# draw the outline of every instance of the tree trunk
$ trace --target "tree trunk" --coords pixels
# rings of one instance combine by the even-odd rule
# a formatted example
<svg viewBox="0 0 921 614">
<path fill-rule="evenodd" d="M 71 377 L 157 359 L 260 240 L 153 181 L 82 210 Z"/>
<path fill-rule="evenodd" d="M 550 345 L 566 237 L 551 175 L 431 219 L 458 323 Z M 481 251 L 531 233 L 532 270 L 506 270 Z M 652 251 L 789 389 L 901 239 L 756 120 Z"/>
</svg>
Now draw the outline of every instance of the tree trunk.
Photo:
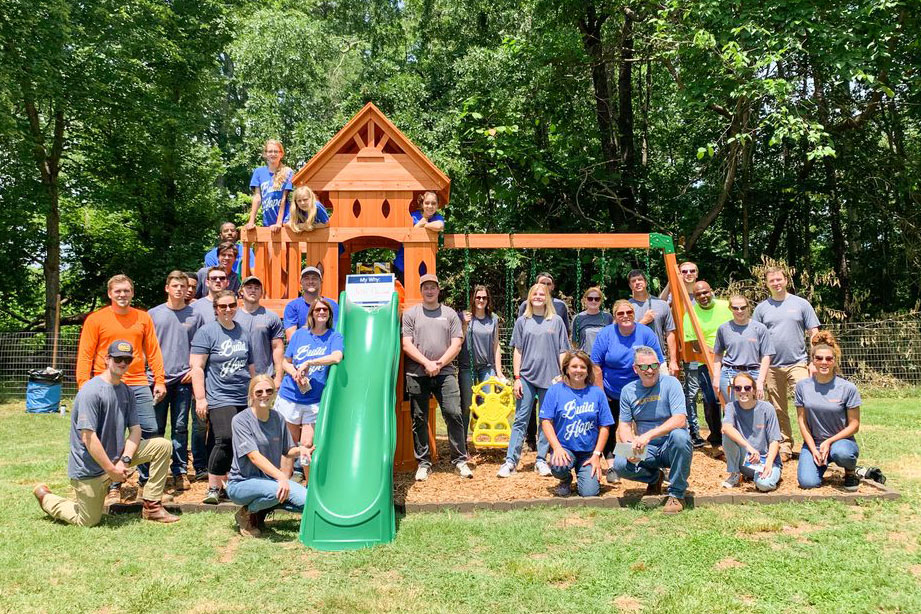
<svg viewBox="0 0 921 614">
<path fill-rule="evenodd" d="M 635 194 L 636 162 L 633 103 L 632 70 L 634 55 L 633 19 L 628 14 L 624 19 L 621 35 L 620 63 L 618 73 L 618 110 L 617 127 L 620 146 L 620 163 L 621 171 L 620 184 L 617 192 L 622 201 L 622 206 L 641 215 L 638 217 L 640 230 L 648 230 L 647 224 L 642 221 L 646 211 L 637 211 L 637 203 Z"/>
<path fill-rule="evenodd" d="M 854 305 L 847 254 L 847 242 L 843 230 L 841 219 L 842 214 L 835 168 L 831 158 L 826 157 L 824 161 L 826 184 L 830 198 L 829 207 L 829 215 L 832 234 L 832 248 L 834 259 L 833 263 L 834 269 L 839 281 L 843 296 L 843 310 L 850 316 L 853 311 Z"/>
<path fill-rule="evenodd" d="M 598 127 L 598 136 L 603 158 L 604 168 L 613 174 L 617 172 L 617 150 L 614 140 L 610 90 L 607 72 L 607 63 L 604 57 L 602 39 L 602 28 L 609 15 L 605 12 L 599 14 L 594 3 L 588 2 L 585 8 L 585 13 L 578 22 L 584 49 L 591 63 L 591 73 L 595 102 L 595 114 Z M 612 219 L 621 212 L 614 202 L 609 208 L 612 213 Z"/>
</svg>

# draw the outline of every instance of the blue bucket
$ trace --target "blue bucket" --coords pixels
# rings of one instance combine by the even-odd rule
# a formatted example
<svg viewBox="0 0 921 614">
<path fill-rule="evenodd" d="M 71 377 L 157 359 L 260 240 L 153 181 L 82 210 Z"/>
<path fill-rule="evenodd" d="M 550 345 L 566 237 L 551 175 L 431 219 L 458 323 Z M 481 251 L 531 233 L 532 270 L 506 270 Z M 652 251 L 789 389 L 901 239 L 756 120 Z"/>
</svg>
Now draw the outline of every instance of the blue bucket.
<svg viewBox="0 0 921 614">
<path fill-rule="evenodd" d="M 26 395 L 26 413 L 59 413 L 62 389 L 61 381 L 63 372 L 50 368 L 42 370 L 34 370 L 29 373 Z"/>
</svg>

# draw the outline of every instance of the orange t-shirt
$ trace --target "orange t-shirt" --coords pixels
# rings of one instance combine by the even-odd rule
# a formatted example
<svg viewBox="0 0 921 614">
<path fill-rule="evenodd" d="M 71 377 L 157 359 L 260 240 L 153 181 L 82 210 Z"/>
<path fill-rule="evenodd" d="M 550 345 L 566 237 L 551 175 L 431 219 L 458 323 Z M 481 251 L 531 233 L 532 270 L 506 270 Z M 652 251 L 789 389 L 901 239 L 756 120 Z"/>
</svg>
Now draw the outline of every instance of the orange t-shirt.
<svg viewBox="0 0 921 614">
<path fill-rule="evenodd" d="M 145 363 L 149 365 L 154 375 L 155 384 L 164 384 L 165 378 L 162 356 L 152 320 L 146 311 L 130 308 L 127 314 L 119 315 L 109 306 L 92 313 L 85 320 L 80 337 L 77 356 L 76 377 L 78 388 L 94 376 L 106 371 L 105 358 L 110 344 L 118 340 L 128 341 L 133 347 L 134 359 L 122 378 L 122 382 L 129 386 L 148 385 Z"/>
</svg>

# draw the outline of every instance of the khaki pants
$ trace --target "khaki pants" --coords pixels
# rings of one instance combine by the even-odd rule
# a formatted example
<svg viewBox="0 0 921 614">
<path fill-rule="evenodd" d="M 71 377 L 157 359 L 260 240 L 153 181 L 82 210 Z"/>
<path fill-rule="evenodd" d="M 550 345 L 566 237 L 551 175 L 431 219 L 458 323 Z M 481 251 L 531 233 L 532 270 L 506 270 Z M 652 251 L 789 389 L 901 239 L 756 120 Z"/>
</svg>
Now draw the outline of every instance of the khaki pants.
<svg viewBox="0 0 921 614">
<path fill-rule="evenodd" d="M 809 377 L 808 369 L 805 363 L 782 367 L 770 367 L 766 378 L 765 387 L 766 399 L 774 405 L 782 436 L 781 452 L 788 454 L 792 453 L 793 449 L 792 426 L 788 406 L 788 398 L 793 396 L 795 387 L 798 382 Z"/>
<path fill-rule="evenodd" d="M 52 518 L 80 526 L 93 526 L 99 523 L 102 515 L 107 488 L 111 480 L 107 474 L 96 477 L 82 480 L 71 479 L 77 500 L 72 501 L 50 493 L 43 498 L 42 507 Z M 160 501 L 162 496 L 168 474 L 173 445 L 163 437 L 141 441 L 132 459 L 132 466 L 144 463 L 150 463 L 150 474 L 143 493 L 143 499 L 153 501 Z"/>
</svg>

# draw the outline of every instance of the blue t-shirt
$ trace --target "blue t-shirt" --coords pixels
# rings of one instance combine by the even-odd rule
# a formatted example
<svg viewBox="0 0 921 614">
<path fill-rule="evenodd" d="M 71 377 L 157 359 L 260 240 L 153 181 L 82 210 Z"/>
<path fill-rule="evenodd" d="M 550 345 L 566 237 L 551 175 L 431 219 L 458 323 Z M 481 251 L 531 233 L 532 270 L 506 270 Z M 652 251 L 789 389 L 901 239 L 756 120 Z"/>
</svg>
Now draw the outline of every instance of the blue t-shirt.
<svg viewBox="0 0 921 614">
<path fill-rule="evenodd" d="M 279 221 L 279 209 L 285 192 L 293 190 L 291 180 L 293 176 L 293 170 L 289 169 L 285 178 L 278 189 L 274 188 L 273 174 L 265 165 L 254 170 L 250 184 L 251 189 L 257 188 L 260 190 L 263 215 L 263 226 L 270 226 Z M 289 217 L 290 209 L 289 199 L 286 199 L 281 223 L 286 223 Z"/>
<path fill-rule="evenodd" d="M 635 422 L 637 434 L 640 435 L 661 425 L 674 415 L 687 415 L 684 393 L 681 384 L 677 378 L 667 375 L 660 375 L 655 385 L 649 388 L 642 386 L 639 380 L 631 382 L 624 387 L 620 396 L 619 419 L 622 423 Z"/>
<path fill-rule="evenodd" d="M 404 249 L 402 245 L 397 252 L 393 264 L 395 269 L 400 272 L 403 272 L 404 268 Z M 413 225 L 419 222 L 423 217 L 422 210 L 418 210 L 411 212 L 411 216 Z M 444 222 L 444 217 L 436 211 L 429 220 L 431 222 L 439 221 Z"/>
<path fill-rule="evenodd" d="M 290 300 L 285 307 L 283 317 L 283 325 L 285 330 L 291 327 L 302 328 L 306 323 L 311 307 L 302 296 Z M 330 328 L 334 329 L 338 318 L 339 307 L 338 302 L 330 298 L 322 297 L 331 304 L 332 310 Z"/>
<path fill-rule="evenodd" d="M 665 361 L 656 333 L 646 325 L 636 323 L 633 333 L 628 336 L 620 335 L 617 323 L 606 326 L 598 335 L 592 347 L 591 359 L 594 364 L 601 367 L 603 376 L 605 392 L 609 398 L 614 399 L 620 397 L 621 391 L 626 384 L 639 378 L 633 370 L 634 358 L 634 348 L 641 345 L 645 345 L 654 349 L 660 362 Z"/>
<path fill-rule="evenodd" d="M 574 389 L 562 382 L 558 382 L 549 388 L 543 402 L 540 406 L 540 418 L 551 420 L 559 442 L 566 449 L 573 452 L 592 452 L 597 442 L 600 427 L 614 425 L 614 420 L 606 396 L 598 387 L 593 385 L 580 389 Z"/>
<path fill-rule="evenodd" d="M 204 255 L 204 266 L 209 268 L 215 266 L 220 266 L 217 251 L 217 247 L 214 247 Z M 237 258 L 234 263 L 233 267 L 233 271 L 239 275 L 241 274 L 242 265 L 243 245 L 239 241 L 237 244 Z M 251 270 L 255 268 L 255 255 L 253 249 L 248 249 L 250 262 L 249 265 Z"/>
<path fill-rule="evenodd" d="M 299 328 L 293 335 L 286 350 L 285 355 L 297 369 L 308 360 L 326 356 L 336 351 L 343 351 L 344 338 L 341 334 L 332 330 L 328 330 L 318 337 L 309 328 Z M 289 401 L 300 404 L 316 404 L 320 401 L 329 371 L 329 366 L 311 366 L 308 370 L 308 376 L 311 388 L 306 394 L 301 393 L 294 379 L 287 373 L 284 378 L 279 393 L 281 397 Z"/>
</svg>

